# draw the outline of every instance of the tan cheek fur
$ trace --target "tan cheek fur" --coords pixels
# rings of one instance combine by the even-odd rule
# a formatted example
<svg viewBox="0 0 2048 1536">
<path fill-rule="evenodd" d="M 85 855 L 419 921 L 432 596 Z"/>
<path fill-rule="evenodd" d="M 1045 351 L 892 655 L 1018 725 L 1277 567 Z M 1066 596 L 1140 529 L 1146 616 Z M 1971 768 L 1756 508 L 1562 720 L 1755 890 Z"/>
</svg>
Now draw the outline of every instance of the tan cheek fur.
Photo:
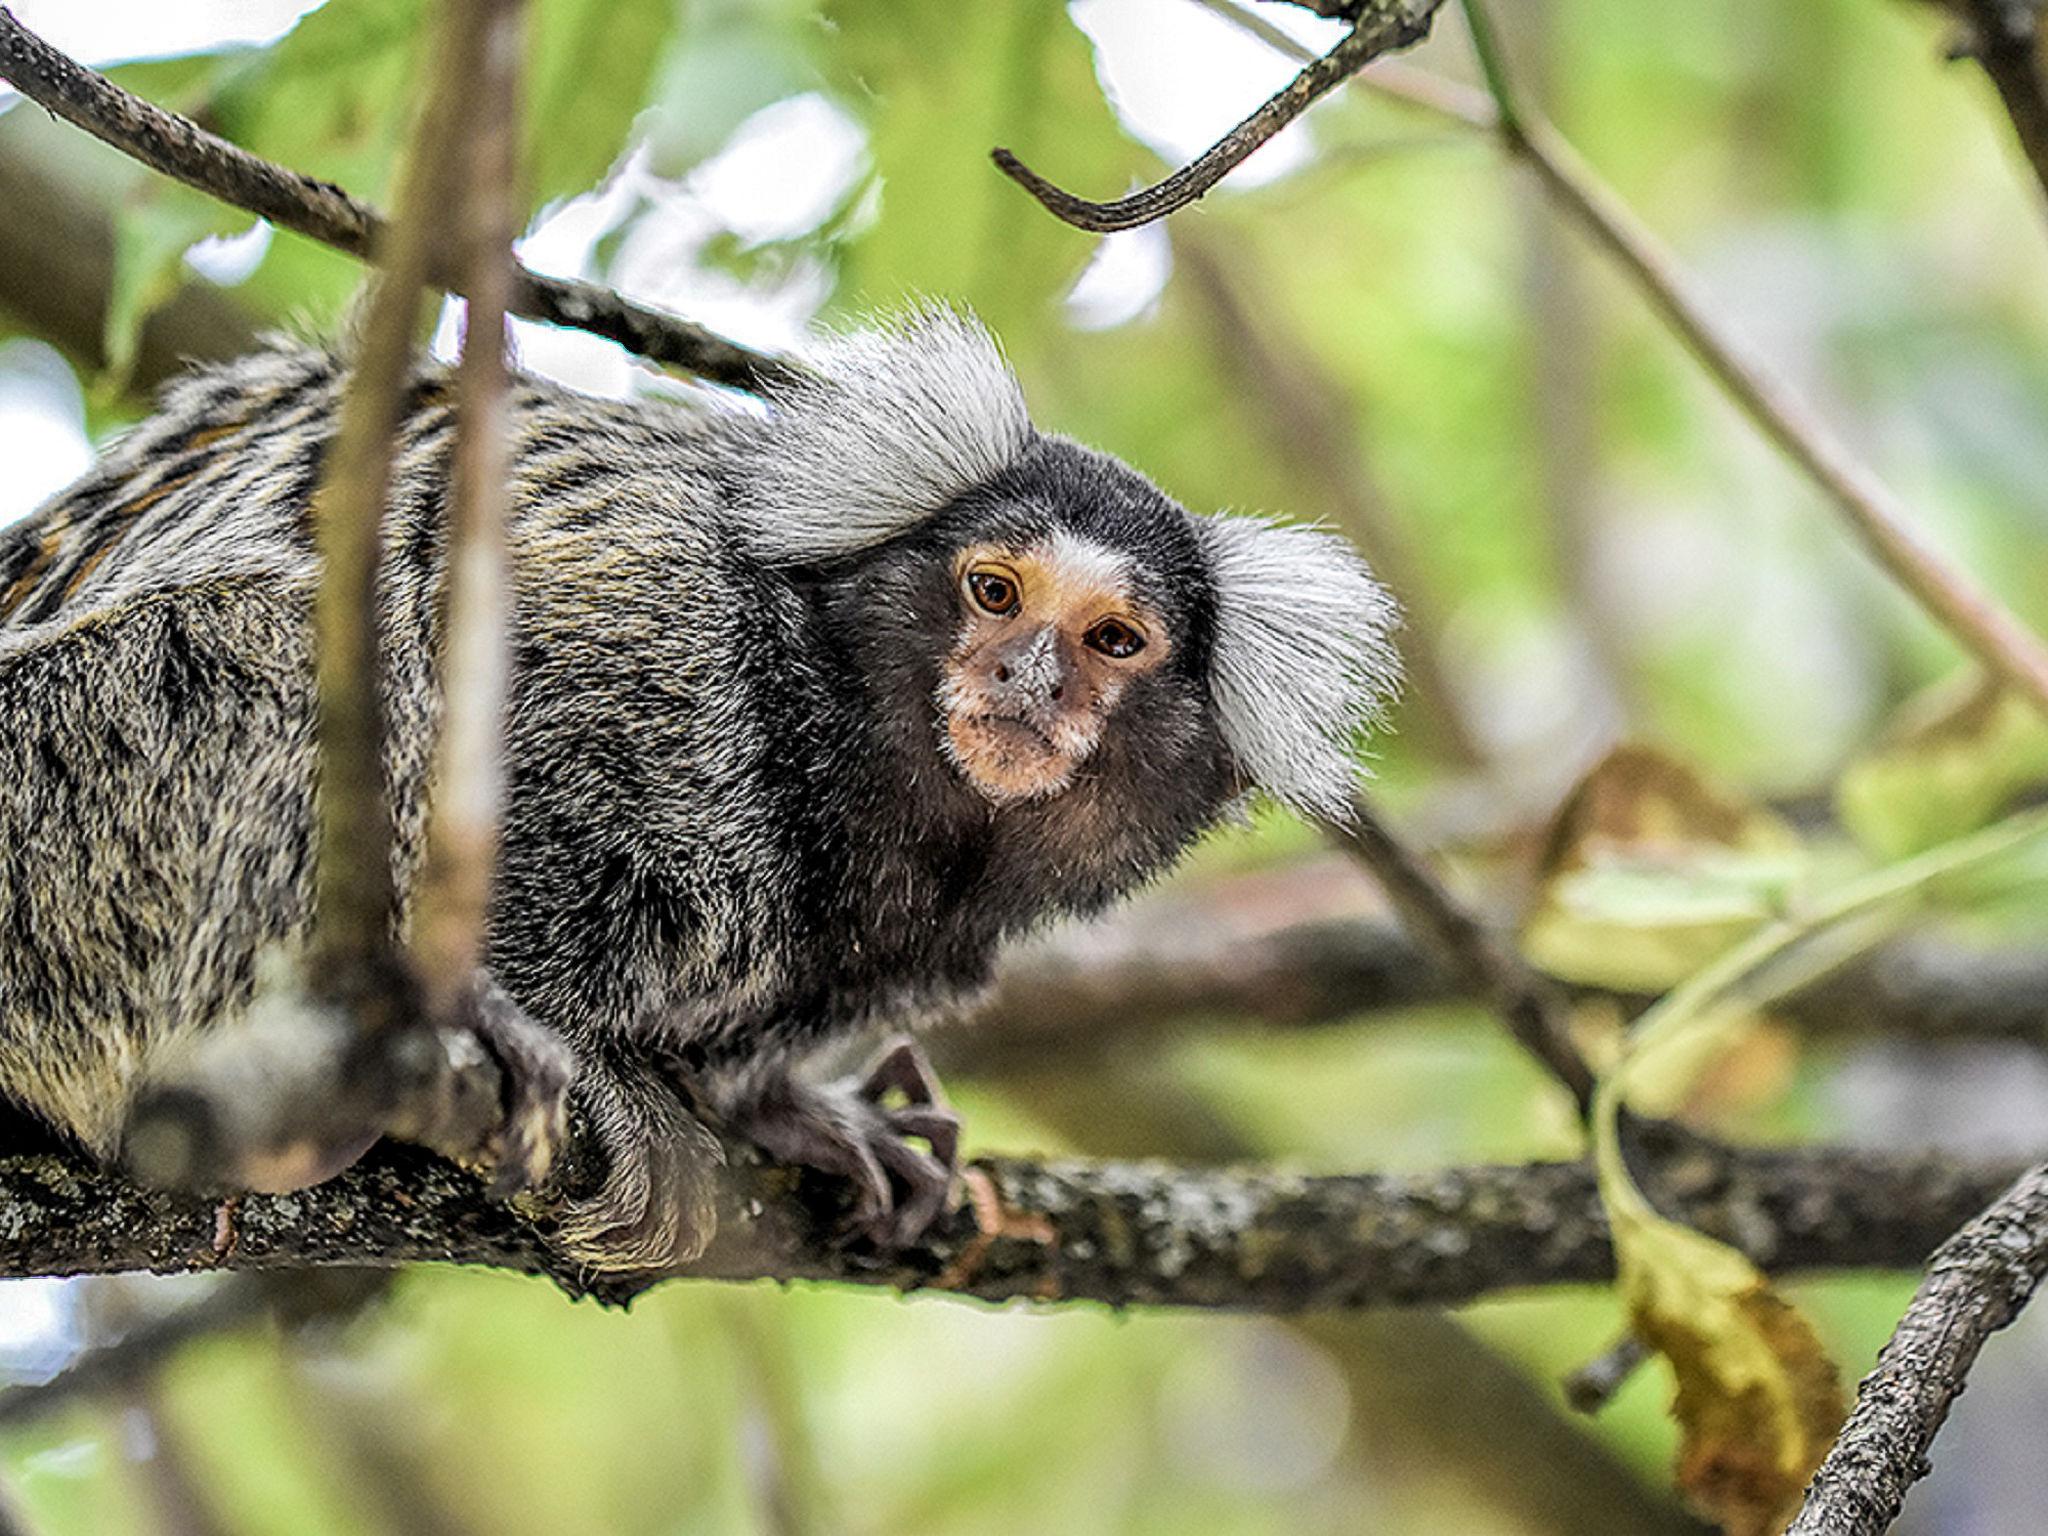
<svg viewBox="0 0 2048 1536">
<path fill-rule="evenodd" d="M 1114 553 L 1062 536 L 1048 546 L 1022 552 L 993 548 L 970 549 L 961 556 L 955 571 L 964 617 L 960 637 L 942 670 L 941 695 L 948 755 L 985 794 L 999 802 L 1039 799 L 1062 791 L 1097 747 L 1116 704 L 1132 678 L 1161 665 L 1169 650 L 1163 622 L 1130 595 L 1121 560 Z M 1007 643 L 1052 629 L 1073 669 L 1064 699 L 1023 727 L 994 717 L 1004 712 L 995 695 L 994 671 Z M 1021 610 L 1008 617 L 987 614 L 965 595 L 966 572 L 983 564 L 999 564 L 1015 575 L 1021 590 Z M 1085 645 L 1083 636 L 1102 618 L 1113 615 L 1135 625 L 1146 635 L 1146 648 L 1125 661 L 1104 656 Z"/>
</svg>

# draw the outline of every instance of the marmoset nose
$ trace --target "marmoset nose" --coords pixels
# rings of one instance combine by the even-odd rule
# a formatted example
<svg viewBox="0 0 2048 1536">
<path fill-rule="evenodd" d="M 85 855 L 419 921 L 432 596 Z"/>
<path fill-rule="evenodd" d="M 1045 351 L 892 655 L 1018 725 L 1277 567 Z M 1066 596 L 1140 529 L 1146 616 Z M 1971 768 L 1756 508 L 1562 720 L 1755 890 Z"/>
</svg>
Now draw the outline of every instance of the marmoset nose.
<svg viewBox="0 0 2048 1536">
<path fill-rule="evenodd" d="M 1069 680 L 1056 635 L 1049 629 L 1020 638 L 999 653 L 990 672 L 992 691 L 1003 706 L 1022 712 L 1045 708 L 1062 700 Z"/>
</svg>

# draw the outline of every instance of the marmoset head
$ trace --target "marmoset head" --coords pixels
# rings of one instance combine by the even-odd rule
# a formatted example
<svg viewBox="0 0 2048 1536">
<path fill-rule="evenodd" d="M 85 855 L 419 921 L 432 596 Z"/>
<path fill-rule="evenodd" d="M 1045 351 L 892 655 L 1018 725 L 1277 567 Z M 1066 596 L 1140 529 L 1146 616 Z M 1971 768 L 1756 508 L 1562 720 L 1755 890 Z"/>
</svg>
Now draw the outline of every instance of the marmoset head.
<svg viewBox="0 0 2048 1536">
<path fill-rule="evenodd" d="M 742 536 L 767 563 L 824 572 L 839 630 L 904 751 L 933 753 L 965 789 L 994 809 L 1072 817 L 1071 802 L 1110 802 L 1191 834 L 1231 797 L 1257 787 L 1309 814 L 1339 815 L 1351 792 L 1357 738 L 1393 685 L 1392 604 L 1346 541 L 1325 532 L 1247 517 L 1193 515 L 1118 460 L 1032 428 L 1017 384 L 988 335 L 972 320 L 942 309 L 832 343 L 819 359 L 815 378 L 781 392 Z"/>
</svg>

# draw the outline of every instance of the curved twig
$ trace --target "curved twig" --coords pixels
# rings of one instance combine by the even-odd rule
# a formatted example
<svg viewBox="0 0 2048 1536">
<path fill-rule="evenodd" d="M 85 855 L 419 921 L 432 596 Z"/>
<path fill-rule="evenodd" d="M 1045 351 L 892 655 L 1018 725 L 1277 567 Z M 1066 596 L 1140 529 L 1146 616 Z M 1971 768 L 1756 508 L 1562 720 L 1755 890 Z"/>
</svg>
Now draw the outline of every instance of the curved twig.
<svg viewBox="0 0 2048 1536">
<path fill-rule="evenodd" d="M 1094 232 L 1127 230 L 1164 218 L 1202 197 L 1245 159 L 1303 113 L 1313 103 L 1381 54 L 1422 41 L 1442 0 L 1399 0 L 1361 14 L 1352 31 L 1326 54 L 1309 63 L 1296 78 L 1190 164 L 1152 186 L 1111 202 L 1094 202 L 1076 196 L 1037 174 L 1005 147 L 991 151 L 995 165 L 1057 217 L 1075 227 Z"/>
<path fill-rule="evenodd" d="M 2048 1164 L 2026 1173 L 1995 1203 L 1946 1242 L 1930 1262 L 1927 1275 L 1872 1372 L 1860 1386 L 1855 1411 L 1814 1478 L 1803 1507 L 1786 1536 L 1876 1536 L 1895 1521 L 1909 1487 L 1929 1470 L 1927 1452 L 1988 1336 L 2014 1321 L 2048 1271 Z"/>
<path fill-rule="evenodd" d="M 0 5 L 0 77 L 47 110 L 163 175 L 364 261 L 384 261 L 389 232 L 382 214 L 338 186 L 286 169 L 213 135 L 183 116 L 149 104 L 44 42 Z M 601 285 L 544 276 L 521 267 L 515 275 L 509 309 L 525 318 L 596 334 L 656 363 L 678 367 L 715 382 L 749 391 L 790 376 L 794 364 L 757 352 L 693 322 L 632 301 Z M 462 291 L 460 275 L 435 266 L 433 280 L 452 291 Z"/>
</svg>

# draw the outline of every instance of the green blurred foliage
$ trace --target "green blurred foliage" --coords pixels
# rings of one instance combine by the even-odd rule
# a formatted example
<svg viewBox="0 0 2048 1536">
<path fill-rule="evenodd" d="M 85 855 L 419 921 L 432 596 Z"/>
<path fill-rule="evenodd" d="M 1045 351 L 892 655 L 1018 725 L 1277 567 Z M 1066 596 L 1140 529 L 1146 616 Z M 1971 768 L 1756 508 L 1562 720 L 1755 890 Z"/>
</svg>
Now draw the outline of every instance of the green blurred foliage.
<svg viewBox="0 0 2048 1536">
<path fill-rule="evenodd" d="M 1388 797 L 1420 816 L 1476 783 L 1489 810 L 1546 805 L 1619 732 L 1636 734 L 1754 797 L 1827 788 L 1846 762 L 1867 850 L 1896 851 L 1979 823 L 2042 777 L 2032 737 L 1964 764 L 1872 754 L 1885 719 L 1910 693 L 1958 670 L 1955 648 L 1874 573 L 1820 500 L 1725 403 L 1628 287 L 1481 141 L 1357 90 L 1317 107 L 1303 164 L 1260 186 L 1227 183 L 1167 227 L 1174 275 L 1114 325 L 1077 328 L 1065 298 L 1102 243 L 1053 222 L 987 163 L 998 143 L 1082 194 L 1110 196 L 1165 169 L 1106 96 L 1093 44 L 1059 0 L 534 0 L 525 190 L 532 213 L 603 189 L 637 148 L 640 178 L 600 216 L 588 276 L 615 277 L 679 202 L 703 213 L 699 176 L 756 111 L 816 91 L 864 135 L 858 172 L 809 230 L 766 237 L 712 223 L 683 251 L 672 303 L 819 272 L 825 325 L 924 294 L 970 304 L 997 328 L 1045 424 L 1127 456 L 1192 505 L 1261 508 L 1344 522 L 1355 475 L 1297 435 L 1263 354 L 1329 409 L 1379 488 L 1373 533 L 1408 554 L 1409 645 L 1434 655 L 1450 696 L 1412 696 L 1375 764 Z M 405 1465 L 419 1495 L 479 1532 L 1513 1532 L 1537 1529 L 1423 1453 L 1445 1426 L 1375 1417 L 1373 1381 L 1329 1340 L 1270 1320 L 1007 1311 L 812 1289 L 668 1287 L 621 1317 L 507 1276 L 426 1271 L 333 1345 L 282 1352 L 268 1336 L 223 1341 L 183 1358 L 155 1405 L 158 1449 L 199 1469 L 227 1532 L 372 1533 L 403 1527 L 368 1489 Z M 1933 9 L 1879 0 L 1718 0 L 1708 7 L 1549 0 L 1501 10 L 1514 55 L 1569 136 L 1689 264 L 1734 332 L 1788 375 L 1913 506 L 1925 532 L 2047 628 L 2048 229 L 1987 89 L 1968 66 L 1946 66 Z M 960 1087 L 974 1147 L 1089 1152 L 1131 1136 L 1165 1156 L 1191 1145 L 1331 1170 L 1567 1156 L 1578 1146 L 1568 1103 L 1476 1010 L 1450 1009 L 1289 1036 L 1203 1031 L 1141 1063 Z M 425 48 L 422 0 L 331 0 L 276 44 L 126 65 L 116 77 L 257 150 L 385 205 Z M 93 382 L 96 428 L 137 413 L 118 376 L 139 319 L 181 279 L 186 246 L 245 222 L 64 132 L 34 142 L 117 219 L 113 378 Z M 112 1405 L 7 1436 L 0 1462 L 53 1536 L 151 1528 L 133 1406 Z M 1556 1376 L 1608 1345 L 1620 1321 L 1612 1296 L 1579 1292 L 1488 1301 L 1463 1320 L 1557 1401 Z M 355 263 L 284 234 L 233 293 L 265 324 L 333 331 L 358 287 Z M 1852 1376 L 1873 1354 L 1911 1285 L 1884 1277 L 1802 1284 L 1797 1293 Z M 1829 1056 L 1800 1056 L 1789 1088 L 1727 1108 L 1737 1131 L 1809 1139 L 1843 1132 Z M 1672 1444 L 1666 1377 L 1646 1370 L 1585 1433 L 1662 1488 Z M 1199 881 L 1309 853 L 1314 834 L 1271 815 L 1202 849 L 1183 878 Z M 1448 10 L 1420 62 L 1470 80 L 1463 40 Z M 2039 880 L 2002 892 L 1998 931 L 2040 926 Z M 1453 713 L 1488 756 L 1476 773 L 1428 725 Z M 1989 788 L 1924 805 L 1933 772 Z M 1816 851 L 1831 874 L 1860 868 L 1864 854 L 1839 843 Z M 1199 256 L 1238 303 L 1230 311 L 1189 274 Z M 1217 104 L 1219 130 L 1257 96 Z M 1446 1378 L 1443 1419 L 1468 1413 Z"/>
</svg>

